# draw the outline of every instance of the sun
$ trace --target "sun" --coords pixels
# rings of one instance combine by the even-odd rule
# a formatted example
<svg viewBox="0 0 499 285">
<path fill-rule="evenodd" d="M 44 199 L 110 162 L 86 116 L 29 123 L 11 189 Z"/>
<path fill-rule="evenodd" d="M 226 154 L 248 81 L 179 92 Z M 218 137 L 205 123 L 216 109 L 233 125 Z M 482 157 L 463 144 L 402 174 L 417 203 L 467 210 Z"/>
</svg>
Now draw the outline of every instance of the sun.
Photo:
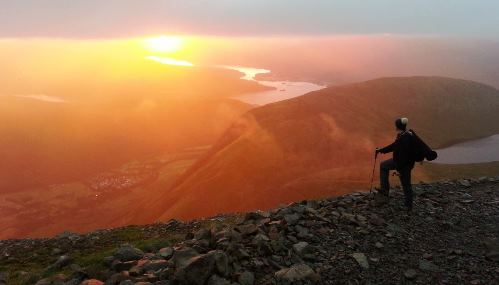
<svg viewBox="0 0 499 285">
<path fill-rule="evenodd" d="M 149 38 L 145 40 L 146 48 L 153 52 L 156 52 L 171 53 L 179 51 L 182 47 L 184 42 L 182 38 L 174 36 L 159 36 L 157 37 Z"/>
</svg>

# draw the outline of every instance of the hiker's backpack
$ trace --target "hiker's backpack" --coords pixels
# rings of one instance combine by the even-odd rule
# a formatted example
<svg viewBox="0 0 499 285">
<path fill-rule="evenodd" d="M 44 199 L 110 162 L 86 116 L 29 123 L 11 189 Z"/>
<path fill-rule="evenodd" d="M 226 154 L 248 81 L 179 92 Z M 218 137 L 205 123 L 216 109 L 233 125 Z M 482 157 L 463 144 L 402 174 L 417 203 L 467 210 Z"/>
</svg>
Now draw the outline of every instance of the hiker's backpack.
<svg viewBox="0 0 499 285">
<path fill-rule="evenodd" d="M 416 162 L 421 162 L 426 159 L 426 160 L 431 161 L 435 160 L 438 156 L 437 152 L 431 149 L 413 130 L 409 130 L 412 134 L 411 143 L 411 158 Z"/>
</svg>

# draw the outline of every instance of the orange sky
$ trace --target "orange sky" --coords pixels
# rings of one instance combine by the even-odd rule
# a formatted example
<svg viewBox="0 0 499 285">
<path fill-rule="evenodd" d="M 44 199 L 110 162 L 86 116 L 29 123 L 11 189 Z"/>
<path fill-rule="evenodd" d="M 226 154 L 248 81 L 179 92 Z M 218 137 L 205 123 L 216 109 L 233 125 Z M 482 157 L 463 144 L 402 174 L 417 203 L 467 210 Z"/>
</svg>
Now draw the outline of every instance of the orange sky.
<svg viewBox="0 0 499 285">
<path fill-rule="evenodd" d="M 67 93 L 74 92 L 74 88 L 92 84 L 97 80 L 109 84 L 140 79 L 161 80 L 165 73 L 177 73 L 181 70 L 192 68 L 203 69 L 231 65 L 270 69 L 272 73 L 266 76 L 276 76 L 280 79 L 310 81 L 331 84 L 370 79 L 382 76 L 411 75 L 436 75 L 471 79 L 499 86 L 499 68 L 495 63 L 499 60 L 498 42 L 432 37 L 369 36 L 301 37 L 284 37 L 266 38 L 248 37 L 244 38 L 159 35 L 131 39 L 101 40 L 23 39 L 0 39 L 0 95 L 37 94 L 63 86 Z M 171 64 L 180 66 L 174 68 Z"/>
</svg>

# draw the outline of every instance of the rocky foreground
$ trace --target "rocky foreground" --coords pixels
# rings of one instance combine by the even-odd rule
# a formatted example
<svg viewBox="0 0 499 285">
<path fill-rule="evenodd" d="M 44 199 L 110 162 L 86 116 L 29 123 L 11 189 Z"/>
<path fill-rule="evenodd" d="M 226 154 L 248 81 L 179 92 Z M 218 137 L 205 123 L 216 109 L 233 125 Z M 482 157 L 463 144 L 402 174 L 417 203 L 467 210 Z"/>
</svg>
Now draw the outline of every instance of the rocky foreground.
<svg viewBox="0 0 499 285">
<path fill-rule="evenodd" d="M 0 284 L 85 284 L 89 285 L 108 284 L 194 284 L 198 285 L 307 284 L 499 284 L 499 178 L 483 178 L 476 180 L 445 181 L 436 183 L 414 185 L 416 203 L 412 213 L 407 213 L 402 205 L 401 189 L 392 190 L 390 205 L 375 207 L 369 193 L 354 193 L 340 197 L 291 204 L 268 212 L 252 212 L 244 215 L 222 216 L 207 220 L 184 223 L 174 221 L 133 228 L 141 233 L 134 238 L 122 236 L 123 229 L 110 229 L 82 235 L 67 233 L 48 239 L 5 240 L 0 242 L 0 275 Z M 170 241 L 160 246 L 146 246 L 137 239 L 148 240 L 152 237 L 162 237 Z M 131 243 L 119 244 L 128 238 Z"/>
</svg>

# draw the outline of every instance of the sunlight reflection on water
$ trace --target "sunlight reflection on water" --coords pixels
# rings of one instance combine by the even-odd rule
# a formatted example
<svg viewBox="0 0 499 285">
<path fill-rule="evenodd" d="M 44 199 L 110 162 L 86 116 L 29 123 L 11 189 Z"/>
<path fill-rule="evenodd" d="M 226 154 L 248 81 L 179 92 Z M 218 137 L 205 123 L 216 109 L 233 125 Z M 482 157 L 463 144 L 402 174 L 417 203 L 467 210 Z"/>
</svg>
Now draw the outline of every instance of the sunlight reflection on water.
<svg viewBox="0 0 499 285">
<path fill-rule="evenodd" d="M 326 86 L 317 85 L 317 84 L 306 82 L 280 81 L 272 81 L 256 80 L 255 78 L 257 74 L 271 73 L 271 71 L 266 69 L 235 66 L 224 66 L 224 68 L 236 70 L 244 74 L 241 78 L 242 79 L 255 81 L 262 85 L 276 88 L 268 91 L 257 92 L 241 95 L 234 98 L 247 103 L 257 105 L 261 105 L 284 100 L 303 95 L 303 94 L 325 88 Z"/>
</svg>

